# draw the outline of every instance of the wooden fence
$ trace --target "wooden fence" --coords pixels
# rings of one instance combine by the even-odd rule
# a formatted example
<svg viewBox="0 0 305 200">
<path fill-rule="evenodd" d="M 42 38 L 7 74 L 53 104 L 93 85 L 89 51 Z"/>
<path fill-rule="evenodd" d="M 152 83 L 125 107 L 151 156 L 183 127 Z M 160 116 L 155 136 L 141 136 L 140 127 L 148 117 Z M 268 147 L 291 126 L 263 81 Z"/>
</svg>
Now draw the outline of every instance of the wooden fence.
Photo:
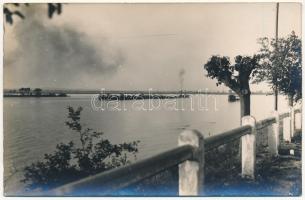
<svg viewBox="0 0 305 200">
<path fill-rule="evenodd" d="M 93 191 L 95 195 L 106 196 L 114 192 L 157 174 L 174 166 L 179 165 L 179 195 L 184 196 L 196 196 L 204 194 L 204 175 L 205 163 L 204 158 L 205 153 L 224 144 L 240 139 L 241 145 L 241 170 L 242 177 L 254 179 L 255 177 L 256 151 L 258 132 L 262 130 L 267 136 L 267 140 L 268 150 L 271 155 L 277 156 L 281 132 L 285 141 L 290 142 L 296 131 L 301 129 L 301 110 L 290 108 L 289 113 L 280 114 L 277 112 L 273 112 L 271 117 L 257 122 L 252 116 L 246 116 L 242 118 L 242 126 L 204 139 L 202 134 L 195 130 L 185 130 L 179 135 L 178 142 L 178 147 L 149 158 L 124 166 L 98 174 L 73 182 L 52 190 L 49 194 L 52 196 L 73 196 L 76 192 L 78 195 L 91 196 Z"/>
</svg>

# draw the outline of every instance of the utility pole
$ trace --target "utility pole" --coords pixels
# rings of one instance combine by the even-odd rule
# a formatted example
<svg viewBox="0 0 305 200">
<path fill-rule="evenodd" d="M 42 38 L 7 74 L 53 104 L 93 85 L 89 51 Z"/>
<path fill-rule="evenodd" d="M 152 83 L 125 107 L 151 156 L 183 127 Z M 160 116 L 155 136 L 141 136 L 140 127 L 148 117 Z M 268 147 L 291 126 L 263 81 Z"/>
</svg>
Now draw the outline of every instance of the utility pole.
<svg viewBox="0 0 305 200">
<path fill-rule="evenodd" d="M 279 54 L 278 53 L 278 23 L 279 7 L 279 3 L 277 3 L 276 6 L 276 29 L 275 33 L 276 33 L 275 37 L 276 43 L 276 54 Z M 277 72 L 275 73 L 276 77 L 275 76 L 276 83 L 274 92 L 275 98 L 275 109 L 277 112 L 278 108 L 278 83 Z M 277 60 L 276 64 L 278 64 L 278 58 L 275 59 Z M 276 67 L 278 66 L 273 66 Z M 277 55 L 275 55 L 277 56 L 279 55 Z"/>
</svg>

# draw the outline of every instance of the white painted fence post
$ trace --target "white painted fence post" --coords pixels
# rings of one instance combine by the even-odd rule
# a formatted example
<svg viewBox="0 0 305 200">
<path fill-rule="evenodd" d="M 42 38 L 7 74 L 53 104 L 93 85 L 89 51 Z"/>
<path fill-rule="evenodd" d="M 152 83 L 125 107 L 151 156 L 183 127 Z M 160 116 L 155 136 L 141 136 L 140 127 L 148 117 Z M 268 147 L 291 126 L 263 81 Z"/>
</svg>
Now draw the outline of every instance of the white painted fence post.
<svg viewBox="0 0 305 200">
<path fill-rule="evenodd" d="M 295 113 L 295 130 L 298 131 L 302 130 L 302 118 L 301 109 L 299 112 Z"/>
<path fill-rule="evenodd" d="M 291 142 L 291 131 L 290 131 L 291 129 L 290 116 L 288 117 L 283 118 L 283 140 L 287 142 Z"/>
<path fill-rule="evenodd" d="M 291 128 L 290 130 L 291 132 L 291 137 L 294 137 L 295 131 L 295 115 L 294 108 L 292 107 L 290 107 L 290 120 L 291 126 L 290 124 Z"/>
<path fill-rule="evenodd" d="M 268 149 L 270 154 L 274 156 L 278 156 L 279 137 L 279 113 L 277 111 L 273 111 L 272 114 L 273 117 L 275 117 L 276 122 L 274 123 L 270 126 L 269 125 L 267 129 L 268 131 Z"/>
<path fill-rule="evenodd" d="M 244 116 L 242 119 L 242 125 L 250 125 L 252 128 L 251 134 L 248 134 L 241 137 L 241 157 L 242 173 L 242 177 L 244 177 L 254 179 L 255 174 L 256 154 L 256 129 L 255 125 L 256 121 L 252 116 Z"/>
<path fill-rule="evenodd" d="M 179 146 L 187 145 L 191 145 L 198 149 L 197 153 L 197 157 L 195 161 L 188 160 L 180 164 L 179 165 L 179 196 L 197 196 L 203 193 L 204 173 L 204 140 L 203 136 L 200 132 L 193 130 L 185 130 L 179 135 L 178 142 Z"/>
</svg>

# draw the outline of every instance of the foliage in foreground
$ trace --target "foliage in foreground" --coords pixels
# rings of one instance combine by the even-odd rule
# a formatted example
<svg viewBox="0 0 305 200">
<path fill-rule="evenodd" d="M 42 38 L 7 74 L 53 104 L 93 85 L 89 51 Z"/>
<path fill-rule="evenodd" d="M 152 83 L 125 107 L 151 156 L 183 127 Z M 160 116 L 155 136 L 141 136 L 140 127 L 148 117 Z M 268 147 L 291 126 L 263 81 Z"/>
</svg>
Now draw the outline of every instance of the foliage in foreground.
<svg viewBox="0 0 305 200">
<path fill-rule="evenodd" d="M 18 3 L 5 3 L 3 7 L 3 13 L 5 17 L 5 21 L 9 24 L 12 25 L 14 21 L 14 16 L 17 16 L 22 19 L 25 19 L 25 17 L 23 13 L 21 12 L 22 8 L 18 10 L 18 9 L 16 8 L 21 7 L 22 4 Z M 47 3 L 48 15 L 49 18 L 52 18 L 54 14 L 56 14 L 60 15 L 62 12 L 62 4 L 60 3 Z M 31 5 L 28 3 L 24 3 L 24 6 L 28 7 Z"/>
<path fill-rule="evenodd" d="M 37 189 L 47 190 L 84 177 L 105 171 L 117 167 L 131 163 L 127 155 L 134 155 L 138 152 L 137 146 L 140 141 L 134 141 L 130 143 L 113 144 L 108 140 L 102 137 L 103 133 L 94 131 L 89 128 L 85 128 L 80 121 L 82 106 L 75 110 L 73 107 L 68 107 L 69 114 L 68 115 L 68 121 L 66 121 L 66 125 L 77 134 L 80 142 L 80 146 L 71 141 L 66 144 L 61 143 L 56 146 L 56 151 L 52 154 L 45 154 L 43 160 L 34 163 L 24 168 L 24 179 L 21 181 L 27 184 L 27 188 L 32 190 Z"/>
</svg>

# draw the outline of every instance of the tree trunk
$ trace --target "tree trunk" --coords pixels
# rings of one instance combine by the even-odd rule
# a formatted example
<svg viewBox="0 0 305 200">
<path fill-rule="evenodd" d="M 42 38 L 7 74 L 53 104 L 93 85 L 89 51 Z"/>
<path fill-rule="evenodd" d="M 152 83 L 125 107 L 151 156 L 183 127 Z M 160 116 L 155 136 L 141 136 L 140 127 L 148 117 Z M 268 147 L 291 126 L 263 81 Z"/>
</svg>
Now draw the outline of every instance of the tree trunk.
<svg viewBox="0 0 305 200">
<path fill-rule="evenodd" d="M 240 95 L 240 112 L 241 118 L 244 116 L 250 115 L 250 94 L 242 94 L 244 95 Z"/>
<path fill-rule="evenodd" d="M 250 92 L 246 94 L 241 94 L 239 95 L 240 99 L 240 125 L 242 125 L 242 117 L 249 115 L 250 115 L 250 94 L 251 96 Z M 234 144 L 239 145 L 239 149 L 238 156 L 241 160 L 241 151 L 242 145 L 241 147 L 241 142 L 240 142 L 237 140 L 239 142 Z"/>
<path fill-rule="evenodd" d="M 293 96 L 288 96 L 288 100 L 289 106 L 293 107 Z"/>
</svg>

